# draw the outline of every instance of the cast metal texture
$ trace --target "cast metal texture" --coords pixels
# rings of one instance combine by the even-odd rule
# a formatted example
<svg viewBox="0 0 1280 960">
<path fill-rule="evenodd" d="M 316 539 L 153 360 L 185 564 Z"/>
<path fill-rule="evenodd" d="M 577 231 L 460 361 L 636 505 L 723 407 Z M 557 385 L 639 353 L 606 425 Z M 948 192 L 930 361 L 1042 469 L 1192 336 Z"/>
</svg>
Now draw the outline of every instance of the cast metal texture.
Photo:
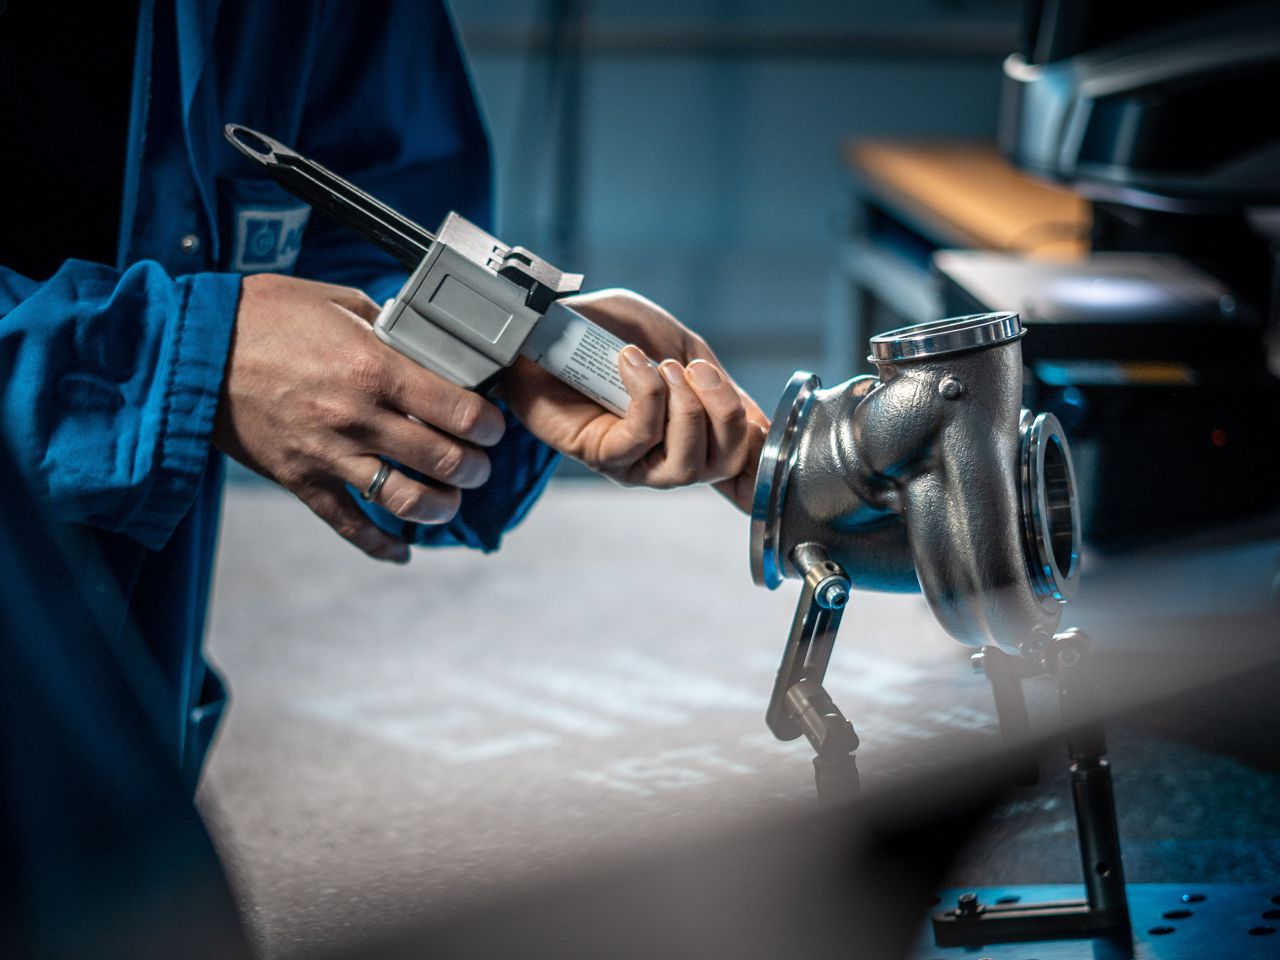
<svg viewBox="0 0 1280 960">
<path fill-rule="evenodd" d="M 770 588 L 799 573 L 791 557 L 806 544 L 820 545 L 860 589 L 923 592 L 940 624 L 958 641 L 975 646 L 994 644 L 1012 653 L 1035 653 L 1051 640 L 1065 602 L 1075 593 L 1079 574 L 1079 518 L 1069 446 L 1054 416 L 1022 409 L 1021 325 L 1016 314 L 1000 313 L 954 318 L 888 332 L 871 339 L 878 376 L 861 376 L 825 390 L 816 376 L 797 371 L 785 391 L 764 448 L 757 477 L 751 526 L 751 564 L 754 581 Z"/>
</svg>

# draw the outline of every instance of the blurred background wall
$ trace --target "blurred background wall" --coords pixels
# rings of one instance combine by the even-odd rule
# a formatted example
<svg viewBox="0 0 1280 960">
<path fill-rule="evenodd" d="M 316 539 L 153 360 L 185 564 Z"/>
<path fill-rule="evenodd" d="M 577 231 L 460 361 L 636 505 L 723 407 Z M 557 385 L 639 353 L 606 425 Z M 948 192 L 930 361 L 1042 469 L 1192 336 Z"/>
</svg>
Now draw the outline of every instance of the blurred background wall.
<svg viewBox="0 0 1280 960">
<path fill-rule="evenodd" d="M 564 268 L 586 273 L 589 287 L 628 286 L 657 300 L 705 335 L 732 370 L 768 411 L 795 367 L 814 369 L 830 381 L 852 373 L 830 340 L 840 335 L 837 243 L 846 215 L 841 143 L 848 137 L 994 138 L 1001 60 L 1015 45 L 1019 5 L 1009 0 L 919 0 L 767 3 L 759 0 L 454 0 L 453 5 L 493 136 L 500 236 L 530 246 Z"/>
</svg>

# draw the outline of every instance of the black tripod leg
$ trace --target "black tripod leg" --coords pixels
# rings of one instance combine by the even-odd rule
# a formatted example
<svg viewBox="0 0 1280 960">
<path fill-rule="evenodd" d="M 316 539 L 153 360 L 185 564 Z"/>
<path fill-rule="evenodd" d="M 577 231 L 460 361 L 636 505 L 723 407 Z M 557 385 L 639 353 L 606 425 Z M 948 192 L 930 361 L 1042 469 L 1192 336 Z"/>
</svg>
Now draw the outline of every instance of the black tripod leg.
<svg viewBox="0 0 1280 960">
<path fill-rule="evenodd" d="M 1103 723 L 1096 715 L 1095 693 L 1096 683 L 1089 640 L 1083 633 L 1073 630 L 1055 636 L 1050 655 L 1058 683 L 1060 709 L 1067 731 L 1067 748 L 1071 759 L 1070 780 L 1085 885 L 1091 909 L 1112 919 L 1117 927 L 1128 924 L 1128 912 L 1124 876 L 1110 767 L 1105 758 L 1107 748 Z"/>
<path fill-rule="evenodd" d="M 1087 637 L 1073 630 L 1055 636 L 1043 661 L 1021 662 L 987 647 L 982 658 L 992 686 L 1005 735 L 1017 735 L 1028 720 L 1020 683 L 1032 670 L 1046 669 L 1055 675 L 1072 768 L 1069 774 L 1087 899 L 1044 903 L 980 904 L 972 893 L 964 895 L 954 908 L 933 916 L 934 939 L 939 946 L 965 946 L 1020 941 L 1089 937 L 1104 945 L 1108 955 L 1132 957 L 1128 911 L 1110 770 L 1104 757 L 1106 748 L 1104 732 L 1094 702 L 1094 679 Z"/>
<path fill-rule="evenodd" d="M 1023 658 L 1009 655 L 994 646 L 986 646 L 971 659 L 974 665 L 983 671 L 991 688 L 1001 734 L 1007 743 L 1016 744 L 1029 736 L 1030 724 L 1022 682 L 1027 673 L 1027 667 Z M 1013 777 L 1014 783 L 1020 786 L 1030 786 L 1038 782 L 1039 776 L 1038 758 L 1033 752 L 1028 752 L 1018 759 Z"/>
</svg>

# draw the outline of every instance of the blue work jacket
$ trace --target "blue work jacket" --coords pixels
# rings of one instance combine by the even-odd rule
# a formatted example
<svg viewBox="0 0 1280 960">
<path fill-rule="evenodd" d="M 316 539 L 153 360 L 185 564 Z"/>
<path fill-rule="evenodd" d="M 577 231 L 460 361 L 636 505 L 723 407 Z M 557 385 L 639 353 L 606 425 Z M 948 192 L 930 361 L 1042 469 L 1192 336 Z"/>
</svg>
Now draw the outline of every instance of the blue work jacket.
<svg viewBox="0 0 1280 960">
<path fill-rule="evenodd" d="M 321 217 L 268 180 L 223 139 L 223 124 L 236 121 L 267 133 L 319 161 L 431 229 L 453 208 L 483 226 L 491 217 L 490 163 L 487 142 L 449 16 L 438 1 L 256 3 L 249 0 L 143 0 L 140 9 L 118 258 L 114 265 L 70 261 L 40 283 L 0 266 L 0 380 L 4 437 L 50 522 L 92 529 L 104 559 L 88 572 L 100 617 L 122 631 L 133 620 L 159 666 L 172 699 L 162 705 L 174 755 L 193 787 L 222 705 L 222 690 L 200 654 L 217 531 L 224 461 L 209 443 L 244 272 L 282 272 L 360 287 L 380 302 L 396 292 L 405 274 L 392 259 L 352 232 Z M 459 515 L 445 527 L 409 526 L 378 510 L 379 523 L 417 543 L 496 549 L 502 532 L 521 518 L 549 476 L 555 454 L 511 421 L 493 456 L 493 477 L 482 489 L 465 492 Z"/>
</svg>

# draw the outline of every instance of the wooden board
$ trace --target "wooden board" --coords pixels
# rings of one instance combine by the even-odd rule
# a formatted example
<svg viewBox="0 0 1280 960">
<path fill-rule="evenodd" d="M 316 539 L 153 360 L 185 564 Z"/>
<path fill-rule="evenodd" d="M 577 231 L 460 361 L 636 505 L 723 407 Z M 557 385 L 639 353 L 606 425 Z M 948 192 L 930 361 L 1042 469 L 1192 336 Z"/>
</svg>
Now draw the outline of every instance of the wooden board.
<svg viewBox="0 0 1280 960">
<path fill-rule="evenodd" d="M 845 144 L 845 160 L 871 191 L 912 218 L 936 235 L 932 238 L 941 245 L 1015 252 L 1037 257 L 1076 258 L 1087 252 L 1091 210 L 1089 202 L 1065 189 L 1034 179 L 1010 166 L 991 145 L 976 143 L 943 143 L 854 140 Z"/>
</svg>

